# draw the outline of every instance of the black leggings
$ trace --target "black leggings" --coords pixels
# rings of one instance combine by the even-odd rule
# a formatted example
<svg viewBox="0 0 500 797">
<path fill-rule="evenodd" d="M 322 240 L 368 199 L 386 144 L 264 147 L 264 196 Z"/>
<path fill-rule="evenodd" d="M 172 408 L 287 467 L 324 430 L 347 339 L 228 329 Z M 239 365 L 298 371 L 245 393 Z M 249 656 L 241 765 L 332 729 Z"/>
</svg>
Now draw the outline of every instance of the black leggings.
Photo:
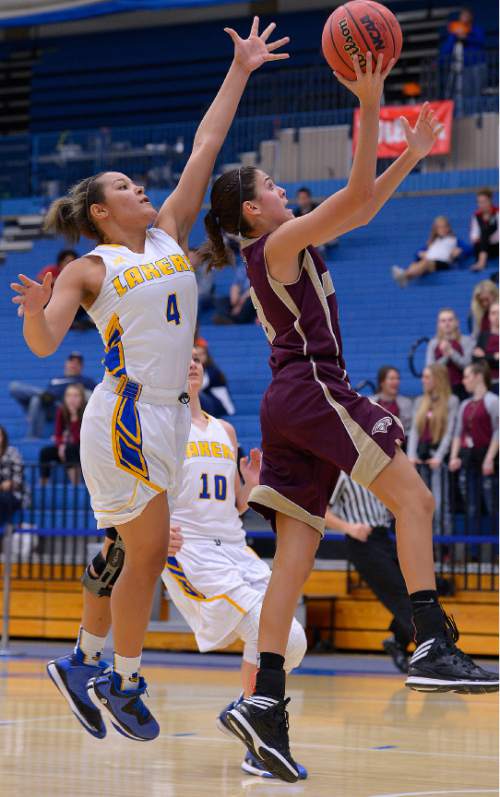
<svg viewBox="0 0 500 797">
<path fill-rule="evenodd" d="M 59 456 L 58 447 L 54 445 L 45 447 L 41 449 L 39 457 L 40 469 L 40 474 L 42 478 L 49 478 L 51 471 L 51 463 L 63 464 L 68 467 L 74 466 L 80 464 L 80 446 L 73 444 L 66 444 L 65 451 L 65 458 L 63 462 Z"/>
</svg>

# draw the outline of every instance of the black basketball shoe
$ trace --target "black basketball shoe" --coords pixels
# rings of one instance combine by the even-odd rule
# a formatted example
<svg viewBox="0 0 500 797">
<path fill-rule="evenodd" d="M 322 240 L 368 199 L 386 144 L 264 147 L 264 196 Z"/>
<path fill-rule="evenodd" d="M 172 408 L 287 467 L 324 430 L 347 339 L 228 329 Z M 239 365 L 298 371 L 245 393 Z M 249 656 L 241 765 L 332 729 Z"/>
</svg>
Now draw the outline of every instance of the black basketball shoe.
<svg viewBox="0 0 500 797">
<path fill-rule="evenodd" d="M 399 671 L 404 673 L 408 673 L 408 667 L 409 657 L 404 647 L 393 637 L 383 640 L 382 646 L 386 653 L 391 656 L 394 664 Z"/>
<path fill-rule="evenodd" d="M 452 617 L 446 617 L 446 632 L 441 635 L 428 639 L 417 647 L 410 660 L 406 686 L 417 691 L 430 692 L 486 693 L 499 691 L 499 682 L 498 673 L 492 673 L 476 665 L 470 656 L 466 655 L 455 645 L 460 635 Z"/>
<path fill-rule="evenodd" d="M 290 783 L 295 782 L 300 778 L 300 772 L 290 753 L 288 731 L 289 727 L 288 714 L 286 707 L 290 699 L 279 700 L 259 695 L 252 695 L 227 712 L 226 716 L 227 726 L 233 734 L 242 740 L 252 754 L 263 762 L 267 770 L 275 776 Z"/>
</svg>

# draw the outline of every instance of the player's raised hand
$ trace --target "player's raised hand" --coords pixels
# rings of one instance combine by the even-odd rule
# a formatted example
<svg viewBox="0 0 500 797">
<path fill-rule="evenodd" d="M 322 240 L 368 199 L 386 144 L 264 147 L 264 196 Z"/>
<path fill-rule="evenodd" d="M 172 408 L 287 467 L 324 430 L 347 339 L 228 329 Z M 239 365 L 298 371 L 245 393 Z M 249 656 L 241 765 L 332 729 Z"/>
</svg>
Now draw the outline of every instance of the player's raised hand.
<svg viewBox="0 0 500 797">
<path fill-rule="evenodd" d="M 366 54 L 366 65 L 364 73 L 361 69 L 358 56 L 356 55 L 352 57 L 353 68 L 356 74 L 356 80 L 350 80 L 345 78 L 335 71 L 334 74 L 338 81 L 354 94 L 359 100 L 361 105 L 368 106 L 379 105 L 381 100 L 385 80 L 396 62 L 394 58 L 390 60 L 385 69 L 382 69 L 383 59 L 383 55 L 379 54 L 375 65 L 372 54 L 369 50 Z"/>
<path fill-rule="evenodd" d="M 13 282 L 10 286 L 17 295 L 12 298 L 12 302 L 18 306 L 18 316 L 32 317 L 38 315 L 50 300 L 52 289 L 52 275 L 48 272 L 45 276 L 42 284 L 19 273 L 19 283 Z"/>
<path fill-rule="evenodd" d="M 255 448 L 250 450 L 250 456 L 241 458 L 239 463 L 240 471 L 246 485 L 257 486 L 259 483 L 259 478 L 262 461 L 262 454 L 260 450 Z"/>
<path fill-rule="evenodd" d="M 182 546 L 183 542 L 183 538 L 180 526 L 170 526 L 170 533 L 168 551 L 168 556 L 174 556 L 178 553 Z"/>
<path fill-rule="evenodd" d="M 425 102 L 422 108 L 414 128 L 411 127 L 406 117 L 401 116 L 400 121 L 403 127 L 409 150 L 420 158 L 424 157 L 429 153 L 444 127 L 436 117 L 434 112 L 429 103 Z"/>
<path fill-rule="evenodd" d="M 268 43 L 268 39 L 276 28 L 276 23 L 271 22 L 259 36 L 259 17 L 255 16 L 252 25 L 249 37 L 243 40 L 233 28 L 224 28 L 225 32 L 229 35 L 234 44 L 234 60 L 249 73 L 257 69 L 266 62 L 270 61 L 281 60 L 289 58 L 289 53 L 274 53 L 274 51 L 284 46 L 290 41 L 289 37 L 284 37 Z"/>
</svg>

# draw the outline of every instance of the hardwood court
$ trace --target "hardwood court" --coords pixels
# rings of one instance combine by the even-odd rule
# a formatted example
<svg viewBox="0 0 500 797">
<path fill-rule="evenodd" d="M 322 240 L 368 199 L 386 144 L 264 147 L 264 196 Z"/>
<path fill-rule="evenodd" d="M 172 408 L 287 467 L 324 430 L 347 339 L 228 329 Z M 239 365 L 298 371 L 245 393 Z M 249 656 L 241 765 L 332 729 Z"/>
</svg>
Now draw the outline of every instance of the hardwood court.
<svg viewBox="0 0 500 797">
<path fill-rule="evenodd" d="M 309 768 L 310 780 L 292 785 L 250 777 L 239 769 L 244 747 L 217 731 L 214 721 L 219 710 L 238 694 L 239 683 L 238 671 L 150 666 L 144 668 L 150 686 L 151 702 L 163 729 L 159 740 L 144 744 L 126 740 L 109 728 L 106 740 L 95 740 L 82 730 L 46 676 L 42 659 L 0 661 L 0 794 L 4 797 L 49 797 L 102 795 L 106 797 L 262 797 L 281 793 L 317 797 L 401 797 L 408 794 L 424 797 L 460 797 L 498 794 L 497 770 L 497 696 L 420 695 L 405 689 L 399 675 L 294 676 L 290 679 L 292 746 L 296 759 Z"/>
</svg>

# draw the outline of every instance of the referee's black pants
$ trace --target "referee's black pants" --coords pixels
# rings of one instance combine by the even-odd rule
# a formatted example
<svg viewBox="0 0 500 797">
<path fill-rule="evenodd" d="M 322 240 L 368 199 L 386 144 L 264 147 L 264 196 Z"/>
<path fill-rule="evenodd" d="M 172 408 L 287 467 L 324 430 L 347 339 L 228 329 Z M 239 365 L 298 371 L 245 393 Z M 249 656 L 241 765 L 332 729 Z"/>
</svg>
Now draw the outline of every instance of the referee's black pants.
<svg viewBox="0 0 500 797">
<path fill-rule="evenodd" d="M 406 586 L 399 564 L 395 544 L 389 535 L 389 529 L 385 527 L 374 527 L 366 542 L 361 542 L 346 535 L 347 557 L 381 602 L 393 616 L 389 629 L 394 635 L 398 643 L 405 648 L 414 639 L 414 629 L 412 621 L 412 609 Z"/>
</svg>

